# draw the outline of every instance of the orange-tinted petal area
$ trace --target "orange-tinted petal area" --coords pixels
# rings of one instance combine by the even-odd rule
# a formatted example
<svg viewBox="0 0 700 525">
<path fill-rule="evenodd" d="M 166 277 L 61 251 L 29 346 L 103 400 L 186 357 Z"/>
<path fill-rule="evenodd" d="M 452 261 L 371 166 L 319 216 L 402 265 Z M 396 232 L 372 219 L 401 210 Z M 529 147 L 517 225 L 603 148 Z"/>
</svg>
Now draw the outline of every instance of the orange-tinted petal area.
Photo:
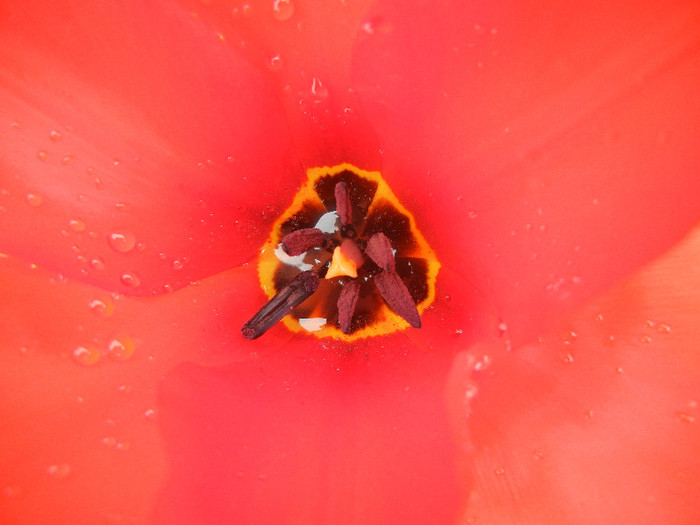
<svg viewBox="0 0 700 525">
<path fill-rule="evenodd" d="M 165 1 L 90 5 L 66 0 L 57 2 L 13 2 L 0 8 L 0 139 L 3 145 L 0 163 L 0 242 L 3 251 L 90 283 L 122 293 L 144 295 L 176 289 L 198 279 L 253 259 L 282 203 L 297 186 L 291 145 L 281 106 L 261 73 L 189 13 Z"/>
<path fill-rule="evenodd" d="M 463 520 L 467 523 L 511 524 L 664 523 L 691 525 L 699 521 L 700 465 L 699 353 L 700 272 L 697 263 L 700 252 L 700 229 L 696 228 L 679 246 L 554 327 L 541 341 L 506 354 L 492 347 L 489 364 L 474 371 L 476 360 L 467 353 L 455 365 L 451 386 L 456 420 L 461 422 L 462 434 L 471 436 L 475 448 L 468 464 L 476 482 Z"/>
<path fill-rule="evenodd" d="M 345 344 L 331 343 L 323 346 L 309 337 L 269 359 L 212 369 L 186 364 L 174 370 L 165 380 L 160 393 L 160 418 L 172 469 L 158 508 L 156 523 L 176 524 L 197 522 L 262 524 L 395 523 L 415 524 L 455 522 L 462 497 L 469 489 L 460 481 L 455 464 L 456 444 L 446 418 L 443 391 L 447 362 L 414 349 L 398 336 L 350 353 Z M 310 352 L 309 341 L 314 341 L 315 350 Z"/>
<path fill-rule="evenodd" d="M 516 344 L 540 334 L 559 316 L 675 243 L 700 217 L 697 197 L 700 193 L 698 135 L 700 50 L 698 5 L 694 2 L 597 3 L 555 2 L 435 4 L 430 10 L 407 1 L 379 1 L 367 16 L 354 53 L 354 81 L 366 112 L 371 115 L 384 152 L 382 172 L 400 199 L 412 211 L 442 262 L 494 296 L 511 340 Z"/>
<path fill-rule="evenodd" d="M 231 270 L 174 293 L 150 299 L 124 297 L 74 282 L 5 255 L 0 260 L 0 330 L 2 337 L 0 352 L 0 417 L 3 429 L 0 435 L 0 513 L 2 523 L 39 524 L 150 523 L 155 497 L 165 481 L 169 460 L 162 446 L 156 390 L 162 377 L 175 365 L 187 359 L 212 364 L 247 359 L 277 350 L 290 336 L 283 328 L 270 330 L 265 345 L 245 342 L 237 329 L 249 313 L 242 310 L 238 302 L 260 294 L 253 269 Z"/>
</svg>

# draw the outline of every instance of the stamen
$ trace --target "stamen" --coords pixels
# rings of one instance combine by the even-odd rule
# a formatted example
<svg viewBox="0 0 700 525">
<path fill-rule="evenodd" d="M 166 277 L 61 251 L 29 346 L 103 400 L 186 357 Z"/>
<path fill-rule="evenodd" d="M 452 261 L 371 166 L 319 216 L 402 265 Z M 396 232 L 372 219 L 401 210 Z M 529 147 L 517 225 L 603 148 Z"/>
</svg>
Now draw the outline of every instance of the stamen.
<svg viewBox="0 0 700 525">
<path fill-rule="evenodd" d="M 358 299 L 359 298 L 360 286 L 355 280 L 351 280 L 344 285 L 340 293 L 337 304 L 338 314 L 338 319 L 341 330 L 344 334 L 349 334 L 352 330 L 352 320 Z"/>
<path fill-rule="evenodd" d="M 247 322 L 243 326 L 241 330 L 244 337 L 249 340 L 255 339 L 260 336 L 273 326 L 316 291 L 320 282 L 318 275 L 314 272 L 309 270 L 300 273 L 285 286 L 278 291 L 276 295 L 272 298 Z"/>
<path fill-rule="evenodd" d="M 335 185 L 334 191 L 336 202 L 336 212 L 340 219 L 343 226 L 352 225 L 352 212 L 349 192 L 345 182 L 340 182 Z"/>
<path fill-rule="evenodd" d="M 291 256 L 297 256 L 313 248 L 321 247 L 324 241 L 324 234 L 320 229 L 314 228 L 306 228 L 297 230 L 285 236 L 282 240 L 282 245 L 285 252 Z"/>
<path fill-rule="evenodd" d="M 383 233 L 379 232 L 374 234 L 369 240 L 365 249 L 365 252 L 379 267 L 388 272 L 394 272 L 395 266 L 394 254 L 389 240 Z"/>
<path fill-rule="evenodd" d="M 399 276 L 394 272 L 390 272 L 382 271 L 373 278 L 376 286 L 387 305 L 398 315 L 408 322 L 412 327 L 417 328 L 421 327 L 420 317 L 415 304 L 408 289 Z"/>
</svg>

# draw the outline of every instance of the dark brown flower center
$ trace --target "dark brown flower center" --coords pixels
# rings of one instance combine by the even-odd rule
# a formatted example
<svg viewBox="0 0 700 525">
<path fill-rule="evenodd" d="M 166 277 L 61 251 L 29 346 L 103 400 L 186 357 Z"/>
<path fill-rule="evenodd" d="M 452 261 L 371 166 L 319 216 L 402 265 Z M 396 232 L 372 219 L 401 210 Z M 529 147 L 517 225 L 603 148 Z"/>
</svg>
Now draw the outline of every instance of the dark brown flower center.
<svg viewBox="0 0 700 525">
<path fill-rule="evenodd" d="M 317 168 L 308 171 L 309 182 L 302 187 L 291 205 L 277 221 L 262 251 L 259 267 L 260 284 L 270 299 L 241 330 L 247 339 L 257 338 L 281 319 L 293 331 L 307 331 L 319 337 L 333 337 L 347 340 L 386 334 L 411 326 L 418 329 L 421 325 L 420 314 L 433 302 L 435 281 L 440 264 L 416 227 L 413 217 L 398 201 L 378 172 L 364 172 L 347 164 L 329 168 Z"/>
</svg>

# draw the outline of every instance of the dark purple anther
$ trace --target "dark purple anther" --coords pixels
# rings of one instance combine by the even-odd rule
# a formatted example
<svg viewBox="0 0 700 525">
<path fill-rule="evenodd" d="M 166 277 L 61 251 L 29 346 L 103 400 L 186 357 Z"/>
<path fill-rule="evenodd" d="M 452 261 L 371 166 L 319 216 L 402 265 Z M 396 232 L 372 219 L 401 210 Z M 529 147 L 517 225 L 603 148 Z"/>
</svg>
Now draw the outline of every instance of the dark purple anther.
<svg viewBox="0 0 700 525">
<path fill-rule="evenodd" d="M 313 248 L 321 247 L 324 242 L 324 235 L 322 231 L 316 228 L 307 228 L 303 229 L 297 230 L 285 236 L 282 240 L 282 245 L 285 252 L 291 256 L 297 256 Z"/>
<path fill-rule="evenodd" d="M 349 192 L 346 183 L 340 182 L 335 185 L 336 212 L 340 219 L 343 226 L 352 225 L 352 212 Z"/>
<path fill-rule="evenodd" d="M 276 295 L 272 298 L 247 322 L 243 326 L 241 330 L 244 337 L 249 340 L 255 339 L 264 333 L 316 291 L 320 282 L 318 275 L 312 271 L 303 271 L 285 286 L 278 291 Z"/>
<path fill-rule="evenodd" d="M 395 266 L 394 254 L 389 240 L 383 233 L 379 232 L 374 234 L 369 240 L 365 249 L 365 254 L 371 258 L 379 267 L 388 272 L 394 272 Z"/>
<path fill-rule="evenodd" d="M 382 271 L 373 278 L 376 286 L 387 305 L 398 315 L 407 321 L 413 328 L 420 328 L 421 324 L 420 317 L 415 304 L 408 289 L 399 276 L 393 272 Z"/>
</svg>

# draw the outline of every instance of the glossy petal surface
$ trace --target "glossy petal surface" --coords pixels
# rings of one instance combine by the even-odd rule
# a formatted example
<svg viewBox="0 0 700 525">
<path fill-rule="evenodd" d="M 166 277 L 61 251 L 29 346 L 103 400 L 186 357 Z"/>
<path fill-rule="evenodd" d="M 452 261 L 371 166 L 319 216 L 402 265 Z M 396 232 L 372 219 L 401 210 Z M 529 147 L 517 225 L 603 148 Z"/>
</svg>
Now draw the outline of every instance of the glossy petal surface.
<svg viewBox="0 0 700 525">
<path fill-rule="evenodd" d="M 159 428 L 160 411 L 155 393 L 164 374 L 183 360 L 192 359 L 204 364 L 219 364 L 276 351 L 289 337 L 281 327 L 271 331 L 265 345 L 244 341 L 238 330 L 247 312 L 242 312 L 234 298 L 255 298 L 259 293 L 254 270 L 232 270 L 175 293 L 152 299 L 137 299 L 105 293 L 99 289 L 58 278 L 52 273 L 5 256 L 0 259 L 0 330 L 3 334 L 0 352 L 0 416 L 4 424 L 0 440 L 0 471 L 2 475 L 0 515 L 4 523 L 149 523 L 156 495 L 164 483 L 170 461 L 163 448 Z M 93 364 L 85 367 L 80 347 L 96 356 Z"/>
<path fill-rule="evenodd" d="M 306 168 L 350 162 L 363 169 L 377 169 L 380 164 L 380 148 L 373 127 L 373 116 L 362 111 L 351 82 L 350 64 L 357 33 L 370 0 L 356 0 L 320 2 L 313 0 L 271 0 L 200 2 L 193 0 L 182 0 L 182 4 L 223 38 L 232 48 L 236 49 L 267 74 L 268 79 L 277 89 L 299 158 Z"/>
<path fill-rule="evenodd" d="M 521 342 L 541 332 L 553 319 L 676 242 L 700 217 L 698 131 L 700 97 L 696 88 L 700 69 L 699 15 L 696 3 L 627 3 L 584 5 L 575 2 L 475 3 L 460 7 L 444 1 L 429 10 L 414 4 L 390 0 L 379 2 L 367 16 L 354 56 L 354 78 L 365 109 L 371 115 L 385 153 L 383 173 L 432 241 L 441 261 L 493 293 L 514 342 Z"/>
<path fill-rule="evenodd" d="M 700 449 L 698 389 L 700 382 L 700 359 L 697 352 L 700 273 L 696 263 L 700 253 L 700 230 L 696 228 L 691 236 L 661 259 L 561 322 L 541 341 L 505 355 L 494 350 L 490 365 L 456 381 L 471 403 L 458 409 L 474 444 L 473 467 L 475 483 L 465 520 L 492 524 L 531 523 L 583 524 L 588 523 L 659 523 L 694 524 L 700 519 L 698 508 L 700 469 L 697 459 Z"/>
<path fill-rule="evenodd" d="M 0 231 L 2 250 L 102 287 L 130 294 L 161 293 L 250 260 L 257 252 L 282 201 L 296 186 L 287 125 L 276 96 L 261 74 L 191 14 L 166 2 L 125 2 L 118 6 L 65 1 L 50 3 L 17 2 L 3 8 L 0 27 L 0 130 L 3 145 L 0 184 L 3 227 Z"/>
</svg>

